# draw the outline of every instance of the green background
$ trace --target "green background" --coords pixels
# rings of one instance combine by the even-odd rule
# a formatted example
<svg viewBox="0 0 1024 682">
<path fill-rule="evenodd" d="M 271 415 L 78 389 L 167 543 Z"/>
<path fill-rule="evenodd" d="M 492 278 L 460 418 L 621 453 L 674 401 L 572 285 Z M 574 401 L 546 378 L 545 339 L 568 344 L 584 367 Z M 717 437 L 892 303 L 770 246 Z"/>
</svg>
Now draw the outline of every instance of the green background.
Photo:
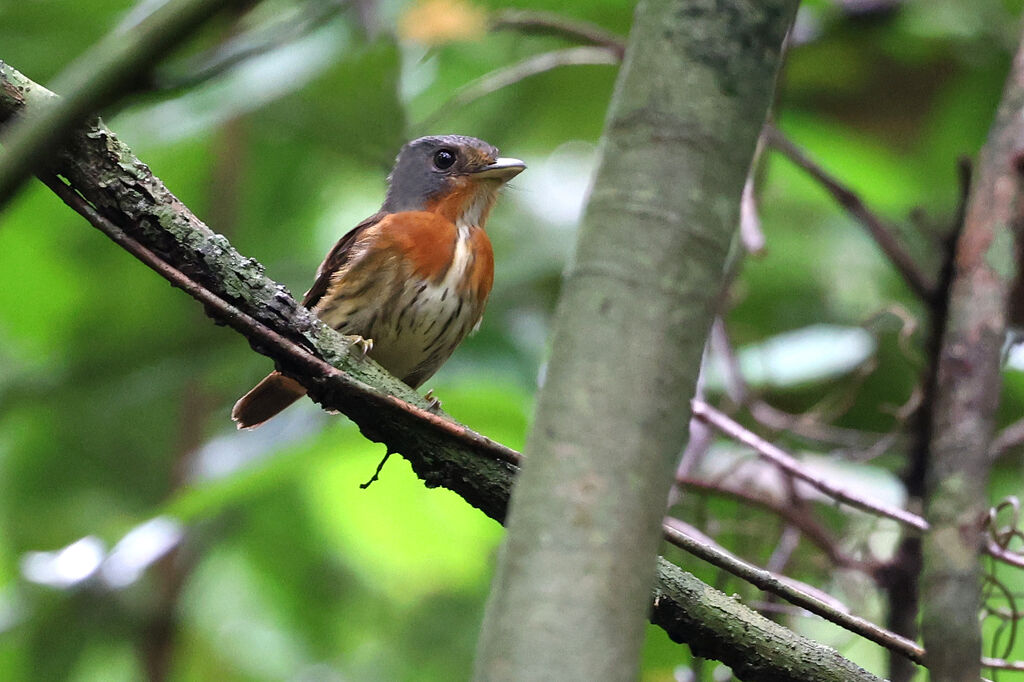
<svg viewBox="0 0 1024 682">
<path fill-rule="evenodd" d="M 342 417 L 324 415 L 307 400 L 256 432 L 236 433 L 228 417 L 232 402 L 272 367 L 237 334 L 212 324 L 197 306 L 81 220 L 36 182 L 0 215 L 0 678 L 16 680 L 145 680 L 145 653 L 170 645 L 170 680 L 442 680 L 467 678 L 502 529 L 447 491 L 424 489 L 401 458 L 393 458 L 370 489 L 359 490 L 384 453 Z M 321 258 L 337 238 L 380 205 L 390 162 L 405 139 L 431 132 L 481 136 L 530 166 L 505 192 L 487 227 L 496 251 L 496 282 L 484 324 L 430 383 L 453 416 L 515 449 L 523 445 L 561 271 L 567 262 L 615 74 L 615 66 L 565 66 L 461 106 L 449 104 L 458 88 L 493 70 L 570 43 L 558 37 L 482 32 L 482 20 L 501 3 L 440 1 L 418 7 L 393 0 L 370 5 L 370 22 L 350 8 L 194 87 L 142 93 L 104 115 L 108 123 L 185 203 L 297 295 L 306 289 Z M 781 128 L 895 226 L 923 261 L 935 253 L 935 235 L 950 225 L 958 202 L 957 159 L 977 152 L 988 128 L 1018 37 L 1019 1 L 912 0 L 874 3 L 805 1 L 784 72 L 775 116 Z M 922 362 L 920 329 L 903 345 L 901 317 L 921 321 L 923 310 L 859 226 L 812 181 L 783 158 L 770 154 L 757 177 L 766 251 L 745 261 L 732 291 L 727 323 L 750 381 L 773 404 L 793 412 L 834 404 L 836 424 L 881 434 L 899 426 L 893 410 L 909 400 Z M 133 10 L 128 0 L 2 0 L 0 4 L 0 57 L 43 85 Z M 764 566 L 783 527 L 778 518 L 727 499 L 690 493 L 677 510 L 729 548 Z M 279 34 L 311 9 L 281 0 L 269 0 L 238 21 L 215 20 L 161 70 L 162 83 L 179 79 L 193 59 L 232 35 L 245 42 Z M 865 463 L 844 463 L 862 453 L 790 439 L 778 437 L 848 483 L 899 504 L 902 497 L 898 446 Z M 820 551 L 802 541 L 786 571 L 841 598 L 860 614 L 881 622 L 884 602 L 865 575 L 833 569 Z M 892 551 L 892 527 L 825 507 L 821 515 L 851 553 Z M 556 11 L 626 35 L 633 5 L 617 1 L 532 0 L 515 6 Z M 802 613 L 777 617 L 882 674 L 883 651 Z M 669 680 L 692 663 L 690 652 L 651 627 L 644 658 L 644 679 Z M 1022 493 L 1020 449 L 1003 456 L 994 472 L 992 499 Z M 674 556 L 710 583 L 760 606 L 765 596 L 692 560 Z M 1024 375 L 1008 367 L 1000 424 L 1018 418 L 1024 405 Z M 1008 651 L 994 621 L 987 626 L 986 655 L 1024 657 L 1024 644 Z M 724 441 L 711 450 L 709 471 L 730 466 L 746 454 Z M 454 18 L 459 35 L 445 35 L 430 22 Z M 1010 591 L 1023 588 L 1020 572 L 1001 571 Z M 716 663 L 696 664 L 700 679 L 713 679 Z M 710 376 L 710 398 L 717 400 L 721 384 Z M 168 621 L 176 628 L 172 640 L 159 634 Z M 155 560 L 175 538 L 178 549 Z"/>
</svg>

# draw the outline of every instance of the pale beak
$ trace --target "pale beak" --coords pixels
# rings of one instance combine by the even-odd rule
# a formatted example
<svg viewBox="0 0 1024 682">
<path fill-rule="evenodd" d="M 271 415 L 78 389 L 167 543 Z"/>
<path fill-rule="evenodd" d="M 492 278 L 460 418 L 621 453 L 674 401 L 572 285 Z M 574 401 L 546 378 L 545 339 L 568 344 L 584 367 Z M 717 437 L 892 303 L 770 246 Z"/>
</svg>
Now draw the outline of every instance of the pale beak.
<svg viewBox="0 0 1024 682">
<path fill-rule="evenodd" d="M 518 159 L 512 158 L 500 157 L 494 162 L 470 174 L 475 178 L 486 178 L 507 181 L 522 172 L 526 167 L 525 163 Z"/>
</svg>

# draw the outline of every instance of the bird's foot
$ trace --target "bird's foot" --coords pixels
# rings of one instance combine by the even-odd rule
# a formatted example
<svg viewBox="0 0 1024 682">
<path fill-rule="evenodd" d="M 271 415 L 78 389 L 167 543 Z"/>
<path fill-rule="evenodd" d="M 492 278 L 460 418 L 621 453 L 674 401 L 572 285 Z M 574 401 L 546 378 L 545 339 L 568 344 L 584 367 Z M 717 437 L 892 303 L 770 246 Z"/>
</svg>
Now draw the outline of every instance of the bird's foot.
<svg viewBox="0 0 1024 682">
<path fill-rule="evenodd" d="M 433 389 L 429 389 L 424 396 L 424 398 L 428 403 L 428 410 L 434 413 L 439 413 L 442 404 L 441 400 L 434 396 Z"/>
<path fill-rule="evenodd" d="M 354 356 L 360 361 L 365 360 L 368 355 L 372 350 L 374 345 L 373 339 L 368 339 L 358 335 L 351 335 L 348 337 L 350 340 L 350 350 L 355 349 L 353 352 Z"/>
</svg>

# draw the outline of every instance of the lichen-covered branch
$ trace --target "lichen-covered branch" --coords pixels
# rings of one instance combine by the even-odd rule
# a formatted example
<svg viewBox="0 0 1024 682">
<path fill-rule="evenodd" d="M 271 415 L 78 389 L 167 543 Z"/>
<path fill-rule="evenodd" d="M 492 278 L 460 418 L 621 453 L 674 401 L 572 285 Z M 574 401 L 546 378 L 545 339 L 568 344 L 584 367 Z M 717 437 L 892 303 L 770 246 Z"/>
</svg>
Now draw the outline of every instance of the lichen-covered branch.
<svg viewBox="0 0 1024 682">
<path fill-rule="evenodd" d="M 1024 215 L 1024 186 L 1021 179 L 1024 154 L 1024 43 L 1017 53 L 994 123 L 980 157 L 969 199 L 963 230 L 957 244 L 945 327 L 939 353 L 932 414 L 929 464 L 926 480 L 926 516 L 932 528 L 925 536 L 922 581 L 922 630 L 927 652 L 926 659 L 934 680 L 966 680 L 980 677 L 981 634 L 978 619 L 980 592 L 980 555 L 983 549 L 987 486 L 995 415 L 1000 393 L 1000 352 L 1004 341 L 1009 295 L 1016 275 L 1015 232 L 1021 228 Z"/>
<path fill-rule="evenodd" d="M 881 680 L 839 655 L 833 649 L 798 636 L 786 628 L 745 608 L 734 599 L 711 587 L 663 559 L 658 559 L 658 579 L 650 621 L 665 629 L 674 641 L 688 643 L 694 655 L 725 662 L 739 679 L 749 682 L 864 682 Z M 685 639 L 678 636 L 685 632 Z"/>
<path fill-rule="evenodd" d="M 371 362 L 348 357 L 348 342 L 296 302 L 285 288 L 265 276 L 261 264 L 236 252 L 225 237 L 212 232 L 158 180 L 144 164 L 100 122 L 96 121 L 74 132 L 49 168 L 64 177 L 96 214 L 124 234 L 114 240 L 140 257 L 134 243 L 153 256 L 145 262 L 202 303 L 212 317 L 244 334 L 256 350 L 273 358 L 281 370 L 301 381 L 320 404 L 347 414 L 367 436 L 406 456 L 427 485 L 449 487 L 491 517 L 502 520 L 511 479 L 510 450 L 446 418 L 430 413 L 426 400 Z M 0 62 L 0 124 L 20 112 L 27 118 L 46 108 L 55 95 Z"/>
</svg>

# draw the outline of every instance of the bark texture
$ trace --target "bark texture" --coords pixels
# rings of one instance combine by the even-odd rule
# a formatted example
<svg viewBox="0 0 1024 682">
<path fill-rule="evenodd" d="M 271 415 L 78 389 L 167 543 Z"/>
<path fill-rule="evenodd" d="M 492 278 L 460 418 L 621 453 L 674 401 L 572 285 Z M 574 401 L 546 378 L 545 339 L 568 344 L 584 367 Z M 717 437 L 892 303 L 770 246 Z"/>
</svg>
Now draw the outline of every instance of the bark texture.
<svg viewBox="0 0 1024 682">
<path fill-rule="evenodd" d="M 1020 232 L 1024 210 L 1024 188 L 1021 181 L 1024 156 L 1024 45 L 1018 50 L 994 123 L 978 163 L 962 233 L 957 244 L 947 318 L 939 356 L 933 412 L 925 513 L 933 529 L 924 538 L 922 582 L 922 631 L 927 652 L 925 661 L 935 682 L 974 680 L 980 677 L 981 631 L 978 618 L 981 574 L 980 561 L 990 462 L 989 452 L 1001 383 L 1000 367 L 1010 293 L 1016 275 L 1015 234 Z"/>
<path fill-rule="evenodd" d="M 690 574 L 683 571 L 660 557 L 658 563 L 659 578 L 651 614 L 651 622 L 664 628 L 675 641 L 678 633 L 688 632 L 690 647 L 694 654 L 705 658 L 727 662 L 736 677 L 747 682 L 793 682 L 813 680 L 817 682 L 860 682 L 879 679 L 841 656 L 833 649 L 814 642 L 803 642 L 790 630 L 740 606 L 735 599 L 709 586 Z M 723 628 L 723 615 L 734 613 L 737 606 L 744 610 L 741 622 L 733 621 L 731 615 L 725 618 L 733 624 Z"/>
<path fill-rule="evenodd" d="M 685 441 L 694 386 L 730 242 L 735 232 L 743 185 L 771 99 L 783 41 L 798 4 L 795 0 L 744 1 L 740 0 L 640 1 L 607 121 L 595 183 L 579 236 L 576 261 L 567 274 L 560 300 L 547 379 L 540 394 L 521 479 L 514 490 L 507 537 L 481 635 L 475 676 L 482 680 L 561 679 L 618 680 L 635 679 L 663 513 L 676 459 Z"/>
</svg>

